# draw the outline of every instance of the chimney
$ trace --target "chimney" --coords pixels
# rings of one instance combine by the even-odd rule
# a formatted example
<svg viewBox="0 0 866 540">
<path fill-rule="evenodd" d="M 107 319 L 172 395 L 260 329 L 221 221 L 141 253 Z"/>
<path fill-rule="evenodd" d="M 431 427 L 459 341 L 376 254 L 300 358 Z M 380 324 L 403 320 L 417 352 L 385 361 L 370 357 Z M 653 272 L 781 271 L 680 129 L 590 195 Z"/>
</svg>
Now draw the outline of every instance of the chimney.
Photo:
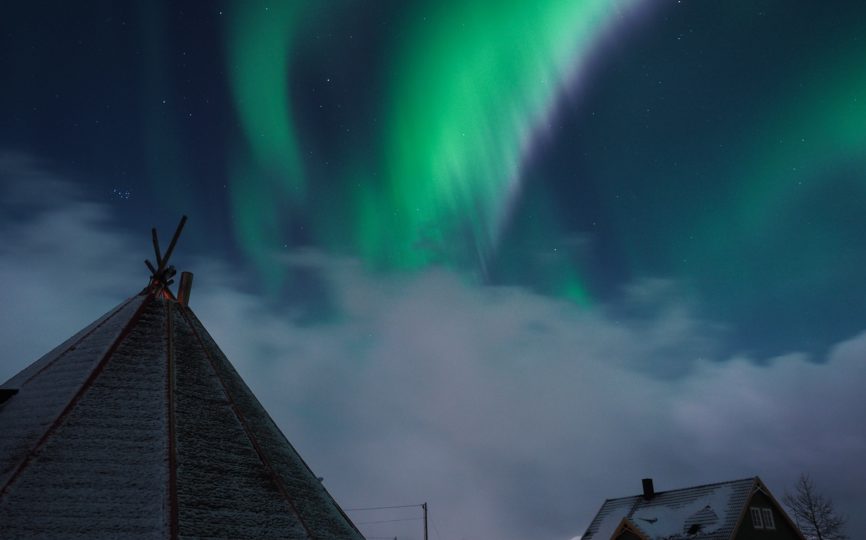
<svg viewBox="0 0 866 540">
<path fill-rule="evenodd" d="M 184 306 L 188 306 L 193 278 L 193 274 L 190 272 L 182 272 L 178 292 L 177 299 L 180 304 Z"/>
<path fill-rule="evenodd" d="M 653 482 L 652 478 L 642 478 L 643 496 L 644 500 L 650 500 L 655 496 Z"/>
</svg>

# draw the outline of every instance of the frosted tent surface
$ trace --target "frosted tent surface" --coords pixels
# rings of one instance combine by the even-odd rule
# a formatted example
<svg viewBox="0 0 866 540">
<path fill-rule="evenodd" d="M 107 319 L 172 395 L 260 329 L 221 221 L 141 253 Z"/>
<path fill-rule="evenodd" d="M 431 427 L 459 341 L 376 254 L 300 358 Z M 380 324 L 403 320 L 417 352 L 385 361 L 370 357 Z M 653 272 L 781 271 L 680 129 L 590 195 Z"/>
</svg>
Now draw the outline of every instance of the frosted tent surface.
<svg viewBox="0 0 866 540">
<path fill-rule="evenodd" d="M 0 508 L 0 521 L 4 534 L 11 538 L 45 537 L 66 538 L 86 537 L 100 530 L 117 536 L 157 537 L 163 530 L 161 505 L 165 499 L 166 466 L 165 461 L 166 424 L 160 396 L 165 390 L 164 371 L 159 369 L 165 358 L 164 336 L 151 323 L 160 319 L 158 310 L 144 309 L 140 314 L 140 324 L 135 325 L 119 343 L 97 378 L 90 379 L 104 355 L 111 350 L 142 301 L 133 301 L 43 365 L 24 382 L 14 376 L 8 383 L 23 382 L 18 391 L 0 411 L 0 432 L 4 432 L 3 460 L 4 470 Z"/>
<path fill-rule="evenodd" d="M 107 315 L 8 381 L 5 385 L 20 391 L 0 407 L 0 515 L 4 535 L 17 538 L 191 538 L 214 537 L 249 538 L 363 538 L 279 430 L 191 311 L 171 300 L 151 295 L 137 297 Z"/>
<path fill-rule="evenodd" d="M 758 484 L 757 477 L 740 480 L 655 493 L 653 499 L 645 500 L 642 495 L 607 500 L 591 523 L 581 540 L 609 540 L 622 518 L 628 518 L 629 522 L 651 539 L 674 538 L 686 538 L 700 540 L 726 540 L 731 537 L 747 500 Z M 694 534 L 686 534 L 693 525 L 701 526 Z"/>
<path fill-rule="evenodd" d="M 0 406 L 0 490 L 5 486 L 18 465 L 26 458 L 28 450 L 33 447 L 71 400 L 112 344 L 117 340 L 124 327 L 142 303 L 143 296 L 126 301 L 23 370 L 3 384 L 3 388 L 18 389 L 19 393 Z"/>
</svg>

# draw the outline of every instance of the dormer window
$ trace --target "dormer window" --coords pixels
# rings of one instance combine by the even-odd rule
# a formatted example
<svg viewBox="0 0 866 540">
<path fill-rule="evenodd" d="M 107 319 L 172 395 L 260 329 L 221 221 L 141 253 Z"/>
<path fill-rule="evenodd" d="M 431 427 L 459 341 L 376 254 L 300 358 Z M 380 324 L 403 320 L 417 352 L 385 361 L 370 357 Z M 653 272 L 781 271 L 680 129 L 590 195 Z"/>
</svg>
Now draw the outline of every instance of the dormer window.
<svg viewBox="0 0 866 540">
<path fill-rule="evenodd" d="M 763 523 L 761 508 L 751 507 L 750 511 L 753 527 L 755 529 L 764 529 L 764 521 Z"/>
<path fill-rule="evenodd" d="M 763 508 L 762 511 L 763 524 L 765 529 L 775 529 L 774 519 L 771 508 Z"/>
</svg>

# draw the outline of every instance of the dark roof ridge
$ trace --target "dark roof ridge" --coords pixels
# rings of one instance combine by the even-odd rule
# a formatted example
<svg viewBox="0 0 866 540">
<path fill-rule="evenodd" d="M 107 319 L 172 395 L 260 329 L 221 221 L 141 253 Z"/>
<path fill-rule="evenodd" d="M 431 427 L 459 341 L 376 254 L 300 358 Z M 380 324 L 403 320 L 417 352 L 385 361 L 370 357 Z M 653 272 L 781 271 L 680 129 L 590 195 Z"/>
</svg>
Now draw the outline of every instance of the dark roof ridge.
<svg viewBox="0 0 866 540">
<path fill-rule="evenodd" d="M 749 480 L 753 481 L 757 479 L 763 483 L 758 476 L 753 476 L 732 480 L 715 482 L 704 484 L 662 491 L 656 491 L 653 498 L 663 494 L 675 492 L 722 485 L 743 482 Z M 619 501 L 636 497 L 642 497 L 642 494 L 639 493 L 634 495 L 605 499 L 604 503 L 616 501 Z"/>
</svg>

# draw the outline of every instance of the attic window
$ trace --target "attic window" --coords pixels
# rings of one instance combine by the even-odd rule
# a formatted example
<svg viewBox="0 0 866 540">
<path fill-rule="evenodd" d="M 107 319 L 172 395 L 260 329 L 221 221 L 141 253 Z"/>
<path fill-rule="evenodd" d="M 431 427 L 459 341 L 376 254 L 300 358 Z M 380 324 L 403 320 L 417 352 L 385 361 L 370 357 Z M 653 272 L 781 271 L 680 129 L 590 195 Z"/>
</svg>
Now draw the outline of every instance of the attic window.
<svg viewBox="0 0 866 540">
<path fill-rule="evenodd" d="M 761 509 L 756 507 L 751 507 L 750 510 L 753 527 L 755 529 L 762 529 L 764 528 Z"/>
<path fill-rule="evenodd" d="M 5 402 L 14 395 L 18 393 L 18 389 L 10 388 L 0 388 L 0 404 Z"/>
<path fill-rule="evenodd" d="M 762 509 L 764 528 L 767 529 L 775 529 L 774 519 L 771 508 L 764 508 Z"/>
</svg>

